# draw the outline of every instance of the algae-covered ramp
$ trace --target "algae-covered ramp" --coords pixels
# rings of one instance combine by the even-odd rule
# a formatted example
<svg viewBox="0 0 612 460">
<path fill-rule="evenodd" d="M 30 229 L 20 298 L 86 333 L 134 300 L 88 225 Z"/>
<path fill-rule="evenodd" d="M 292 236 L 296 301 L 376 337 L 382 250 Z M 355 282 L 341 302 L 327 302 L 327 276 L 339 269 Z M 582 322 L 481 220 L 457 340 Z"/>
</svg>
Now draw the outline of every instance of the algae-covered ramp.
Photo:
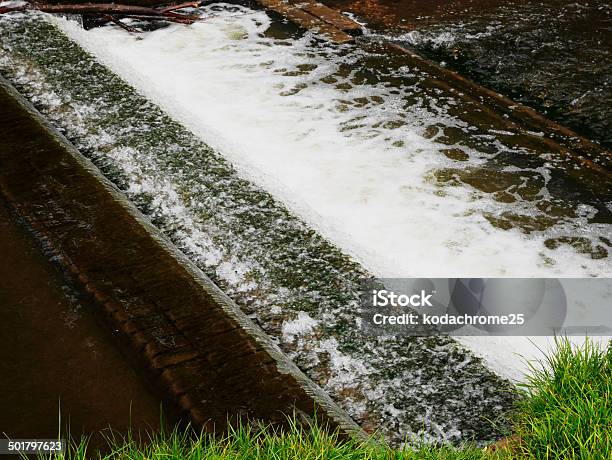
<svg viewBox="0 0 612 460">
<path fill-rule="evenodd" d="M 2 72 L 184 252 L 275 340 L 296 364 L 366 429 L 379 429 L 390 441 L 400 443 L 412 434 L 445 441 L 494 439 L 500 431 L 490 417 L 503 414 L 513 401 L 507 383 L 451 338 L 369 337 L 358 328 L 360 278 L 375 275 L 548 276 L 552 274 L 604 274 L 610 270 L 604 242 L 597 239 L 607 231 L 605 199 L 563 174 L 577 165 L 552 151 L 542 151 L 540 143 L 508 129 L 508 124 L 477 103 L 440 88 L 404 54 L 326 43 L 255 10 L 233 5 L 215 5 L 201 9 L 207 20 L 189 27 L 167 27 L 135 37 L 108 27 L 84 32 L 76 23 L 30 15 L 0 20 L 0 65 Z M 504 364 L 516 364 L 514 344 L 495 347 Z M 568 243 L 581 243 L 578 252 Z"/>
<path fill-rule="evenodd" d="M 150 376 L 197 426 L 210 430 L 219 430 L 238 419 L 282 423 L 296 411 L 309 417 L 318 412 L 321 420 L 348 433 L 360 434 L 359 428 L 286 358 L 254 324 L 207 278 L 162 236 L 111 184 L 0 77 L 0 104 L 3 108 L 0 118 L 0 191 L 95 299 L 111 325 L 120 331 L 120 337 L 137 363 L 146 367 Z"/>
</svg>

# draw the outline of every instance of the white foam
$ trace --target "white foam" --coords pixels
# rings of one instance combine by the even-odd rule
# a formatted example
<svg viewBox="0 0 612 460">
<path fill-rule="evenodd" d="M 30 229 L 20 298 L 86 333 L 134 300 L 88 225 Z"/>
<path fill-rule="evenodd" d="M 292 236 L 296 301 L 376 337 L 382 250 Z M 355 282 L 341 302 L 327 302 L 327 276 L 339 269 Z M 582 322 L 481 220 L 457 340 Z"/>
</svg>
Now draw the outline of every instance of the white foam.
<svg viewBox="0 0 612 460">
<path fill-rule="evenodd" d="M 295 336 L 305 334 L 310 332 L 318 325 L 318 321 L 310 317 L 307 313 L 303 312 L 299 312 L 297 318 L 291 321 L 288 321 L 283 324 L 282 331 L 284 336 L 288 342 L 292 342 Z"/>
<path fill-rule="evenodd" d="M 525 381 L 526 376 L 530 374 L 530 365 L 539 368 L 545 363 L 544 357 L 555 350 L 555 338 L 546 336 L 530 337 L 458 337 L 459 341 L 471 349 L 486 361 L 491 368 L 512 381 L 519 382 Z M 584 345 L 586 338 L 577 336 L 568 337 L 571 344 L 579 347 Z M 595 336 L 590 338 L 593 342 L 598 343 L 605 347 L 611 337 Z"/>
<path fill-rule="evenodd" d="M 29 2 L 21 1 L 3 1 L 1 2 L 0 3 L 0 7 L 11 7 L 15 8 L 27 5 L 28 3 Z"/>
<path fill-rule="evenodd" d="M 422 136 L 419 117 L 432 117 L 431 113 L 415 109 L 404 127 L 386 130 L 375 126 L 374 121 L 386 121 L 405 111 L 400 100 L 380 86 L 355 86 L 347 91 L 319 82 L 320 77 L 333 73 L 339 66 L 333 52 L 312 49 L 309 36 L 288 43 L 260 36 L 270 23 L 267 14 L 237 7 L 231 12 L 218 11 L 209 20 L 188 27 L 176 25 L 136 37 L 114 27 L 85 31 L 67 20 L 55 19 L 63 31 L 97 58 L 232 161 L 244 175 L 273 193 L 316 229 L 378 276 L 461 277 L 611 276 L 612 270 L 608 260 L 591 260 L 566 247 L 552 251 L 543 246 L 544 235 L 526 236 L 517 230 L 503 231 L 490 225 L 480 211 L 501 206 L 486 197 L 476 197 L 467 186 L 448 187 L 443 197 L 428 177 L 432 169 L 445 164 L 438 144 Z M 526 337 L 489 339 L 469 338 L 461 341 L 483 355 L 500 374 L 519 379 L 523 368 L 515 352 L 531 358 L 540 353 Z M 358 108 L 343 106 L 342 100 L 376 96 L 384 98 L 384 104 L 360 112 Z M 295 70 L 302 63 L 317 68 L 296 77 L 282 70 Z M 446 116 L 444 107 L 439 108 L 440 118 L 447 123 L 461 123 Z M 348 124 L 356 124 L 364 120 L 364 127 L 346 130 Z M 404 142 L 401 148 L 393 146 L 398 140 Z"/>
</svg>

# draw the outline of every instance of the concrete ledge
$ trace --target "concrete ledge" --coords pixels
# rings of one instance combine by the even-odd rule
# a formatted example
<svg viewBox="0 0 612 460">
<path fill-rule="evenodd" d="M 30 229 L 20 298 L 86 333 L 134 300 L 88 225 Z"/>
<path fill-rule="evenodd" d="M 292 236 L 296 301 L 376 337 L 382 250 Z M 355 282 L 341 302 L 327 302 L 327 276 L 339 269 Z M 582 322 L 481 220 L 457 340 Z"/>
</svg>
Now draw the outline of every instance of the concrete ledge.
<svg viewBox="0 0 612 460">
<path fill-rule="evenodd" d="M 362 27 L 357 23 L 339 12 L 324 5 L 314 0 L 253 0 L 257 3 L 267 9 L 275 12 L 291 21 L 295 24 L 305 29 L 313 29 L 332 42 L 341 44 L 354 42 L 354 35 L 358 35 L 362 33 Z"/>
<path fill-rule="evenodd" d="M 133 204 L 33 108 L 7 81 L 0 77 L 0 190 L 7 200 L 96 300 L 106 318 L 136 361 L 193 423 L 207 431 L 225 430 L 228 424 L 244 418 L 282 425 L 294 411 L 306 418 L 316 412 L 319 420 L 351 436 L 366 437 L 359 426 L 288 359 L 261 329 L 257 326 L 209 279 L 150 223 Z"/>
</svg>

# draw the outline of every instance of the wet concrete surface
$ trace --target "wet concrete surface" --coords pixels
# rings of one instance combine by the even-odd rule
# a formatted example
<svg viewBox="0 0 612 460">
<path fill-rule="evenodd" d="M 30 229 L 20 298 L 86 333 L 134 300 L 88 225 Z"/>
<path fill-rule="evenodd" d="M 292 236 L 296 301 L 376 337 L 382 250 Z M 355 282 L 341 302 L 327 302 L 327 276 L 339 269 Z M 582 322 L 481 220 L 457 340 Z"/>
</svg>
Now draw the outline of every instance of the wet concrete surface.
<svg viewBox="0 0 612 460">
<path fill-rule="evenodd" d="M 62 429 L 69 425 L 72 435 L 93 434 L 92 444 L 102 445 L 101 430 L 109 434 L 108 427 L 122 434 L 130 427 L 134 432 L 159 429 L 161 401 L 144 378 L 132 368 L 115 344 L 116 338 L 107 328 L 100 324 L 91 301 L 74 290 L 70 281 L 43 251 L 41 245 L 18 220 L 0 196 L 0 433 L 11 438 L 53 438 L 57 436 L 60 416 Z M 166 416 L 173 420 L 166 407 Z"/>
<path fill-rule="evenodd" d="M 366 22 L 371 29 L 413 47 L 420 53 L 455 70 L 481 84 L 535 109 L 546 116 L 601 144 L 609 150 L 612 146 L 612 6 L 607 2 L 587 0 L 579 3 L 568 0 L 545 0 L 538 2 L 487 0 L 436 0 L 429 2 L 416 0 L 327 0 L 325 4 L 354 14 Z"/>
<path fill-rule="evenodd" d="M 31 79 L 10 74 L 14 83 L 112 180 L 174 241 L 213 279 L 227 280 L 218 268 L 236 253 L 243 260 L 263 261 L 263 269 L 249 269 L 249 279 L 265 280 L 252 288 L 240 289 L 244 284 L 225 283 L 234 300 L 275 334 L 300 365 L 337 395 L 337 400 L 356 412 L 367 428 L 386 427 L 402 440 L 406 432 L 423 428 L 419 417 L 431 406 L 441 423 L 460 421 L 463 435 L 491 436 L 490 426 L 485 424 L 503 385 L 469 358 L 446 348 L 439 353 L 438 342 L 387 342 L 383 346 L 358 336 L 351 327 L 354 311 L 349 302 L 352 287 L 349 283 L 359 272 L 329 245 L 318 245 L 311 229 L 285 224 L 269 195 L 233 180 L 233 172 L 199 143 L 187 139 L 194 136 L 126 85 L 58 32 L 45 32 L 45 25 L 28 21 L 19 27 L 37 31 L 35 36 L 12 28 L 2 36 L 15 43 L 15 52 L 28 58 L 11 60 L 16 69 L 37 62 L 32 71 L 42 73 Z M 576 206 L 567 197 L 568 191 L 588 203 L 594 202 L 578 183 L 589 170 L 559 159 L 559 167 L 548 168 L 540 154 L 553 149 L 540 136 L 525 134 L 520 126 L 510 126 L 497 107 L 483 109 L 481 100 L 449 106 L 450 113 L 476 130 L 471 133 L 435 116 L 432 120 L 415 114 L 409 107 L 422 107 L 409 93 L 411 87 L 432 106 L 424 110 L 429 113 L 460 97 L 450 99 L 451 88 L 437 87 L 446 80 L 426 77 L 420 83 L 393 70 L 420 65 L 404 53 L 394 57 L 372 51 L 356 61 L 342 58 L 340 68 L 330 73 L 341 86 L 347 82 L 367 89 L 381 81 L 407 93 L 380 92 L 384 96 L 376 104 L 394 100 L 391 95 L 396 93 L 409 110 L 384 116 L 383 120 L 408 120 L 407 132 L 415 128 L 410 117 L 424 122 L 415 131 L 449 148 L 439 152 L 449 158 L 470 152 L 467 169 L 454 168 L 467 158 L 456 157 L 457 165 L 441 162 L 435 180 L 440 183 L 467 184 L 479 191 L 497 195 L 491 209 L 519 211 L 515 214 L 505 213 L 498 227 L 512 229 L 524 225 L 526 233 L 556 226 L 542 215 L 550 209 L 559 223 Z M 374 366 L 356 375 L 348 388 L 336 384 L 333 353 L 316 351 L 325 338 L 332 336 L 343 342 L 342 354 Z M 283 336 L 281 326 L 301 310 L 315 313 L 324 325 L 292 346 Z M 192 235 L 213 235 L 214 249 L 221 249 L 220 262 L 211 262 L 205 250 L 190 248 Z M 375 103 L 359 100 L 360 92 L 349 91 L 346 96 L 352 123 L 367 110 L 377 111 Z M 550 206 L 537 196 L 542 184 L 540 176 L 531 170 L 540 169 L 553 174 L 555 206 Z M 392 402 L 403 412 L 387 411 L 377 426 L 372 421 Z M 286 70 L 284 54 L 273 69 L 293 74 L 293 66 Z M 185 210 L 196 219 L 183 222 L 173 209 Z M 524 219 L 522 210 L 543 209 L 542 214 Z M 578 175 L 573 186 L 564 179 L 562 168 L 574 177 Z M 178 199 L 169 198 L 164 185 L 169 182 Z M 289 293 L 275 298 L 268 295 L 281 287 Z M 282 305 L 282 313 L 271 315 L 269 305 Z M 601 259 L 608 254 L 598 247 L 592 254 Z M 365 393 L 379 384 L 385 390 L 378 393 Z M 79 117 L 87 112 L 80 107 L 90 107 L 95 116 Z M 592 186 L 600 188 L 606 184 L 597 176 Z M 57 101 L 47 102 L 45 93 L 58 95 Z M 368 404 L 363 416 L 358 412 L 364 399 Z M 234 46 L 250 51 L 249 41 Z M 487 135 L 491 141 L 479 142 L 480 135 Z M 503 204 L 516 199 L 520 207 Z M 388 362 L 397 363 L 390 375 Z M 98 135 L 102 132 L 112 133 L 110 139 Z M 477 388 L 479 392 L 465 392 L 465 388 Z M 341 317 L 332 307 L 343 308 Z M 402 379 L 402 385 L 395 385 L 395 377 Z M 449 214 L 449 225 L 456 228 Z M 84 76 L 81 68 L 90 69 Z"/>
<path fill-rule="evenodd" d="M 112 339 L 173 407 L 198 428 L 211 432 L 224 432 L 230 424 L 248 420 L 287 426 L 287 415 L 317 413 L 320 422 L 347 432 L 361 433 L 359 427 L 292 364 L 234 305 L 154 228 L 108 181 L 4 82 L 0 78 L 0 131 L 0 192 L 17 212 L 48 246 L 62 266 L 78 281 L 78 286 L 90 295 L 95 309 L 115 334 Z M 105 387 L 109 397 L 118 401 L 130 394 L 129 386 L 116 380 L 112 391 Z M 74 355 L 89 347 L 87 336 L 82 340 L 67 345 Z M 94 414 L 90 400 L 82 398 L 82 413 Z M 102 366 L 92 362 L 93 369 L 114 365 L 111 358 L 101 357 Z M 99 408 L 114 407 L 112 402 L 100 399 Z M 54 361 L 44 355 L 39 358 L 50 365 Z M 107 379 L 99 373 L 100 384 Z M 64 321 L 60 314 L 55 314 L 59 322 Z"/>
</svg>

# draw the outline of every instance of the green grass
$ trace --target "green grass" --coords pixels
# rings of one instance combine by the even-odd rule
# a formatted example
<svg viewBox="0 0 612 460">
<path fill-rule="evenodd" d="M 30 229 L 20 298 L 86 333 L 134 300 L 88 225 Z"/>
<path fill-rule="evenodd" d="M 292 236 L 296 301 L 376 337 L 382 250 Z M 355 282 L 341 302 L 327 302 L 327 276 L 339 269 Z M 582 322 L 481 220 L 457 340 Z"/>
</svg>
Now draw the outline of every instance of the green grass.
<svg viewBox="0 0 612 460">
<path fill-rule="evenodd" d="M 145 442 L 136 441 L 129 432 L 126 438 L 108 438 L 107 453 L 89 452 L 86 438 L 71 443 L 65 455 L 46 457 L 55 460 L 80 460 L 91 459 L 170 460 L 174 459 L 197 460 L 217 459 L 222 460 L 354 460 L 390 460 L 395 459 L 456 460 L 573 459 L 612 459 L 612 347 L 602 348 L 589 339 L 583 347 L 573 347 L 567 339 L 557 339 L 555 351 L 547 355 L 541 367 L 532 366 L 527 382 L 519 388 L 523 396 L 517 405 L 514 415 L 514 441 L 509 449 L 496 452 L 487 452 L 474 446 L 454 447 L 450 446 L 412 445 L 403 449 L 394 449 L 375 439 L 365 441 L 347 440 L 325 430 L 315 423 L 307 428 L 290 420 L 290 428 L 282 431 L 266 427 L 241 426 L 222 437 L 205 434 L 197 436 L 190 430 L 176 429 L 170 433 L 155 433 Z"/>
<path fill-rule="evenodd" d="M 573 347 L 567 338 L 556 340 L 555 352 L 547 354 L 542 366 L 531 366 L 528 380 L 522 388 L 523 397 L 518 403 L 515 420 L 514 432 L 522 439 L 517 449 L 523 458 L 549 459 L 612 459 L 612 346 L 602 347 L 588 339 L 583 347 Z"/>
<path fill-rule="evenodd" d="M 217 437 L 207 434 L 196 436 L 188 430 L 176 429 L 170 433 L 155 433 L 145 442 L 136 441 L 130 434 L 125 438 L 108 438 L 109 448 L 107 453 L 89 452 L 86 438 L 71 443 L 65 454 L 42 458 L 57 460 L 111 459 L 150 460 L 210 460 L 214 459 L 233 460 L 253 459 L 262 460 L 362 460 L 422 459 L 475 460 L 492 458 L 476 447 L 457 448 L 450 446 L 433 446 L 423 445 L 415 449 L 392 449 L 381 442 L 340 439 L 337 433 L 331 433 L 315 424 L 305 428 L 292 421 L 290 429 L 283 432 L 266 427 L 258 428 L 242 425 L 223 437 Z"/>
</svg>

